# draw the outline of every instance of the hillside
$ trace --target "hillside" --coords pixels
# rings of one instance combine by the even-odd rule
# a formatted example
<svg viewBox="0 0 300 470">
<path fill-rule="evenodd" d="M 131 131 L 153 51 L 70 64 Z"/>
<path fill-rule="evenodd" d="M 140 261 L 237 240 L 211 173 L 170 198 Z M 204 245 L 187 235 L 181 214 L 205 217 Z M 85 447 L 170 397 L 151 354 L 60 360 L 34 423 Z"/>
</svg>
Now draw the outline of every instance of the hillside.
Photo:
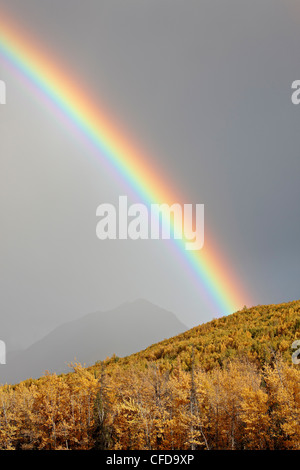
<svg viewBox="0 0 300 470">
<path fill-rule="evenodd" d="M 266 449 L 300 449 L 300 366 L 291 362 L 291 343 L 300 337 L 299 318 L 300 300 L 284 304 L 253 307 L 199 326 L 172 338 L 153 345 L 142 351 L 123 358 L 115 355 L 88 368 L 74 363 L 72 372 L 60 375 L 48 374 L 37 380 L 29 379 L 17 385 L 0 387 L 0 449 L 43 449 L 166 450 L 209 450 L 220 449 L 243 450 Z"/>
<path fill-rule="evenodd" d="M 260 366 L 273 360 L 273 352 L 280 353 L 284 360 L 290 363 L 292 354 L 291 345 L 296 339 L 300 339 L 300 300 L 286 303 L 256 306 L 252 308 L 246 308 L 231 315 L 219 318 L 191 329 L 177 336 L 152 345 L 144 350 L 125 358 L 118 359 L 119 366 L 140 365 L 153 361 L 168 369 L 172 368 L 179 360 L 188 371 L 191 367 L 192 361 L 206 370 L 210 370 L 221 365 L 229 359 L 246 356 L 248 360 L 256 362 Z M 105 362 L 107 369 L 117 361 L 115 357 Z M 97 370 L 97 364 L 94 369 Z"/>
</svg>

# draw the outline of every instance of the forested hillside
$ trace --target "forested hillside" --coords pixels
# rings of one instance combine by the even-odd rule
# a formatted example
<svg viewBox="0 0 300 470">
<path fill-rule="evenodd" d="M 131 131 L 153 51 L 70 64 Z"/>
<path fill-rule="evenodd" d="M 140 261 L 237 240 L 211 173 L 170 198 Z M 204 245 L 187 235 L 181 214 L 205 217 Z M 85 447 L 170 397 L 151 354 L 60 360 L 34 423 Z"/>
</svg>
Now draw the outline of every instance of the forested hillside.
<svg viewBox="0 0 300 470">
<path fill-rule="evenodd" d="M 200 366 L 206 370 L 212 369 L 230 359 L 241 357 L 245 357 L 259 365 L 270 362 L 274 351 L 280 352 L 283 358 L 290 364 L 292 354 L 291 345 L 294 340 L 300 337 L 300 300 L 282 304 L 258 306 L 249 309 L 245 308 L 231 315 L 217 319 L 189 330 L 177 336 L 153 345 L 138 353 L 118 360 L 123 365 L 135 363 L 145 364 L 150 361 L 158 362 L 164 368 L 171 369 L 179 358 L 184 369 L 190 370 L 192 361 L 195 366 Z M 116 361 L 115 357 L 105 362 L 107 367 Z"/>
<path fill-rule="evenodd" d="M 79 365 L 74 365 L 74 371 L 66 375 L 46 375 L 38 380 L 30 380 L 14 386 L 3 386 L 0 391 L 0 445 L 2 449 L 204 449 L 300 449 L 300 364 L 292 364 L 292 342 L 300 338 L 300 300 L 286 304 L 263 306 L 243 310 L 192 329 L 181 335 L 151 346 L 145 350 L 125 358 L 112 357 L 87 369 Z"/>
</svg>

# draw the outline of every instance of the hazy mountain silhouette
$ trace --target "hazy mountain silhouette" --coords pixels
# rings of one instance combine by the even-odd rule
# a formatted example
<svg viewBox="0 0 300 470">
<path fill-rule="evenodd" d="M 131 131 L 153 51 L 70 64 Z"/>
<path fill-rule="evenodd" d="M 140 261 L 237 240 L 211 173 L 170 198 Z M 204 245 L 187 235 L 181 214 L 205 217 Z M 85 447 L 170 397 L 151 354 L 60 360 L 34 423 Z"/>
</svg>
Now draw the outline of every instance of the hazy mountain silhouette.
<svg viewBox="0 0 300 470">
<path fill-rule="evenodd" d="M 71 371 L 67 364 L 76 361 L 90 366 L 96 362 L 114 354 L 121 357 L 134 353 L 154 343 L 173 336 L 185 331 L 187 327 L 178 320 L 175 315 L 144 300 L 139 300 L 126 303 L 110 311 L 91 313 L 79 319 L 61 325 L 24 351 L 13 354 L 13 356 L 7 355 L 7 364 L 0 367 L 0 383 L 15 383 L 30 377 L 36 378 L 44 374 L 46 370 L 58 373 Z"/>
</svg>

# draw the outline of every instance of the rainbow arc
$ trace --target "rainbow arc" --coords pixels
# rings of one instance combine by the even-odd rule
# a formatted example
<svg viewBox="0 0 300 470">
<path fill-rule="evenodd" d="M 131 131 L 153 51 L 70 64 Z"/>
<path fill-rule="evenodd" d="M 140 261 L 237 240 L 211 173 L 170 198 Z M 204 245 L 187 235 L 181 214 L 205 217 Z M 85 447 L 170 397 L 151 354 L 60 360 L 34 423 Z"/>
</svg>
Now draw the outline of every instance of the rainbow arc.
<svg viewBox="0 0 300 470">
<path fill-rule="evenodd" d="M 53 57 L 43 51 L 40 41 L 29 37 L 24 28 L 17 27 L 2 14 L 0 21 L 0 58 L 18 75 L 25 78 L 31 90 L 38 96 L 49 104 L 53 110 L 84 138 L 85 142 L 96 151 L 96 155 L 109 166 L 111 170 L 117 173 L 140 200 L 147 204 L 171 204 L 182 201 L 170 182 L 162 174 L 159 168 L 155 168 L 151 159 L 132 142 L 94 102 L 91 96 L 74 81 L 71 74 Z M 229 262 L 225 260 L 206 227 L 205 232 L 205 248 L 200 251 L 186 251 L 185 246 L 186 240 L 173 239 L 169 242 L 173 249 L 173 253 L 179 259 L 179 267 L 182 263 L 190 272 L 194 281 L 202 293 L 216 309 L 218 314 L 227 315 L 239 309 L 248 303 L 248 299 L 237 277 L 233 273 Z"/>
</svg>

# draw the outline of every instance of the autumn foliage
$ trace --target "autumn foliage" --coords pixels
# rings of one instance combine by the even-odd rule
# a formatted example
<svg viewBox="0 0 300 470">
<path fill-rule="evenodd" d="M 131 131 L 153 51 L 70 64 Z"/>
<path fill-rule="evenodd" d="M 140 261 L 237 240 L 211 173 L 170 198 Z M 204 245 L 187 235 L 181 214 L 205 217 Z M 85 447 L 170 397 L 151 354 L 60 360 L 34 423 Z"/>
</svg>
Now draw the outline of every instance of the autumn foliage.
<svg viewBox="0 0 300 470">
<path fill-rule="evenodd" d="M 206 324 L 126 358 L 113 357 L 86 369 L 79 364 L 73 364 L 73 371 L 65 375 L 48 374 L 37 380 L 28 380 L 17 385 L 3 385 L 0 390 L 0 449 L 147 449 L 151 450 L 276 449 L 300 449 L 300 365 L 293 364 L 286 343 L 290 346 L 293 340 L 299 338 L 299 315 L 300 301 L 292 303 L 244 310 L 236 314 Z M 211 346 L 208 354 L 205 346 Z"/>
</svg>

